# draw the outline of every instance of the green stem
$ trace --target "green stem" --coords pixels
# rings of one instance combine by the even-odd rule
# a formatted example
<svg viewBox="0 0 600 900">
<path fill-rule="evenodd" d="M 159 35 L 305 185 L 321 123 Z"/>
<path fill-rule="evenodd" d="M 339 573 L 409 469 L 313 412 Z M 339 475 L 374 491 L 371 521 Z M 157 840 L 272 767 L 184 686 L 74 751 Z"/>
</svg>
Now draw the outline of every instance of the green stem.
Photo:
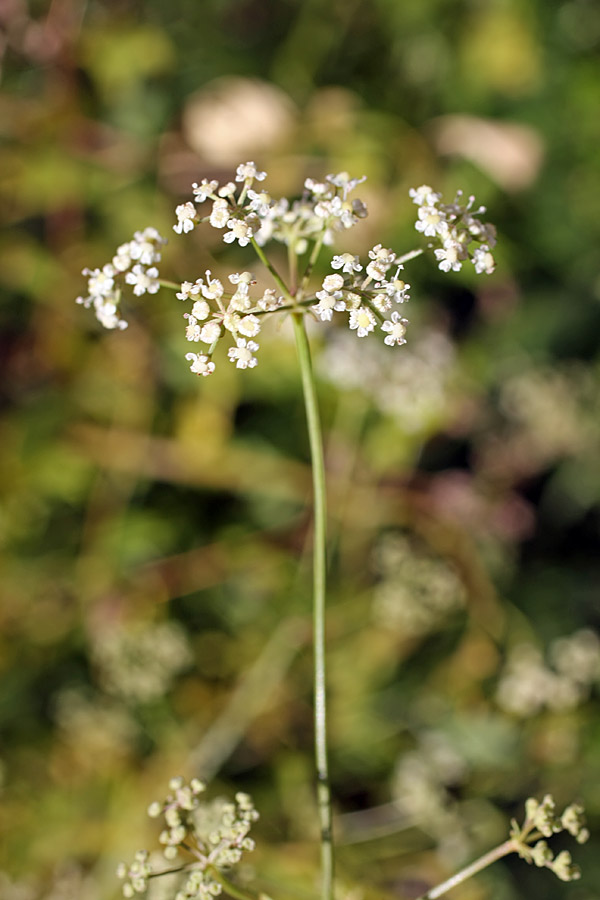
<svg viewBox="0 0 600 900">
<path fill-rule="evenodd" d="M 501 858 L 517 850 L 516 842 L 511 838 L 502 844 L 485 854 L 447 880 L 436 886 L 417 899 L 419 900 L 435 900 L 450 890 Z"/>
<path fill-rule="evenodd" d="M 407 252 L 396 260 L 396 264 L 402 264 L 406 262 L 421 255 L 426 251 L 422 248 Z"/>
<path fill-rule="evenodd" d="M 309 344 L 302 314 L 296 312 L 292 317 L 302 381 L 311 456 L 314 499 L 313 582 L 314 682 L 315 749 L 317 776 L 317 796 L 321 838 L 322 900 L 333 900 L 334 853 L 332 827 L 331 790 L 330 786 L 327 749 L 326 704 L 325 615 L 326 585 L 326 492 L 323 442 L 317 398 Z"/>
<path fill-rule="evenodd" d="M 259 244 L 252 237 L 252 245 L 259 258 L 271 274 L 284 296 L 292 303 L 295 303 L 294 298 L 287 286 L 277 271 L 268 259 Z"/>
</svg>

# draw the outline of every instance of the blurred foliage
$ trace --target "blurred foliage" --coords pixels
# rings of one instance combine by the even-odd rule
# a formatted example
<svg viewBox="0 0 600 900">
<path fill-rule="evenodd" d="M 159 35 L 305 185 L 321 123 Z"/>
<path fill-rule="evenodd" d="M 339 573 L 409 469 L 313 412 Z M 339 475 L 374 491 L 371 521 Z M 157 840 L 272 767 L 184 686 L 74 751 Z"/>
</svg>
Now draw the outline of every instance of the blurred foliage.
<svg viewBox="0 0 600 900">
<path fill-rule="evenodd" d="M 178 304 L 160 295 L 138 303 L 135 322 L 122 334 L 100 334 L 73 299 L 82 289 L 81 268 L 101 265 L 133 230 L 150 224 L 169 234 L 175 205 L 202 176 L 224 177 L 235 163 L 253 158 L 269 172 L 273 193 L 293 194 L 306 176 L 344 169 L 370 177 L 364 193 L 372 215 L 350 238 L 350 251 L 380 240 L 401 252 L 416 246 L 406 188 L 425 181 L 451 194 L 459 185 L 485 203 L 499 229 L 501 265 L 490 280 L 438 274 L 429 260 L 413 261 L 410 343 L 394 357 L 334 331 L 316 341 L 328 446 L 332 547 L 329 618 L 332 764 L 337 807 L 341 886 L 359 896 L 413 896 L 503 838 L 526 796 L 553 791 L 559 803 L 581 798 L 597 823 L 600 807 L 598 673 L 600 482 L 598 192 L 600 7 L 592 0 L 405 0 L 284 0 L 90 0 L 10 1 L 1 5 L 0 286 L 0 449 L 2 593 L 0 608 L 0 894 L 4 900 L 102 900 L 119 896 L 114 866 L 152 838 L 144 810 L 175 773 L 212 777 L 212 791 L 249 790 L 262 814 L 249 878 L 275 898 L 314 895 L 317 857 L 313 792 L 308 552 L 310 487 L 302 404 L 290 338 L 285 328 L 264 341 L 259 368 L 241 377 L 224 364 L 208 382 L 189 375 Z M 600 878 L 598 836 L 576 852 L 585 877 L 574 887 L 510 859 L 454 892 L 464 900 L 518 900 L 533 894 L 591 900 Z M 173 244 L 164 257 L 178 279 L 221 268 L 222 244 L 208 234 Z"/>
</svg>

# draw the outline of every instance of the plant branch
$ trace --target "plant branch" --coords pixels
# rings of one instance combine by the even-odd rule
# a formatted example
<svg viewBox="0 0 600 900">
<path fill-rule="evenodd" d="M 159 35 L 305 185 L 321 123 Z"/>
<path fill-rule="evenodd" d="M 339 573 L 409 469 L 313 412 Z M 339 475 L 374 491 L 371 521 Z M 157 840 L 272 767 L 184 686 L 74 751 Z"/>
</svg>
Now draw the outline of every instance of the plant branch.
<svg viewBox="0 0 600 900">
<path fill-rule="evenodd" d="M 514 839 L 509 839 L 482 856 L 466 867 L 445 881 L 431 889 L 420 897 L 416 900 L 435 900 L 477 873 L 503 857 L 517 851 L 517 845 Z"/>
</svg>

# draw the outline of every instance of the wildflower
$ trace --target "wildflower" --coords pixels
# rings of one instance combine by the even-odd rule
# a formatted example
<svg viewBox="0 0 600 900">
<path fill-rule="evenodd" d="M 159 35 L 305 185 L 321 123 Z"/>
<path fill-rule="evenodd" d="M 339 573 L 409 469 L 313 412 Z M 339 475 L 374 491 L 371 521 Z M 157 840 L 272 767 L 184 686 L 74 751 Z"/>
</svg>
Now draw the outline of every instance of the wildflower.
<svg viewBox="0 0 600 900">
<path fill-rule="evenodd" d="M 88 289 L 91 296 L 108 296 L 113 292 L 115 283 L 114 278 L 116 272 L 114 266 L 110 264 L 105 264 L 102 269 L 97 268 L 93 270 L 85 268 L 82 273 L 89 276 L 88 281 Z"/>
<path fill-rule="evenodd" d="M 320 302 L 311 308 L 322 321 L 331 321 L 332 317 L 333 311 L 342 311 L 347 307 L 342 297 L 342 293 L 338 291 L 332 294 L 324 290 L 316 293 L 316 296 Z"/>
<path fill-rule="evenodd" d="M 215 364 L 205 355 L 194 353 L 187 353 L 185 356 L 186 360 L 191 361 L 190 369 L 193 373 L 198 375 L 207 376 L 215 371 Z"/>
<path fill-rule="evenodd" d="M 196 300 L 192 308 L 191 315 L 200 320 L 204 320 L 209 316 L 210 312 L 210 308 L 208 303 L 204 300 Z"/>
<path fill-rule="evenodd" d="M 186 233 L 194 229 L 197 213 L 195 206 L 191 201 L 177 206 L 175 211 L 178 220 L 177 224 L 173 226 L 173 230 L 179 234 Z"/>
<path fill-rule="evenodd" d="M 390 346 L 399 345 L 406 343 L 404 336 L 406 332 L 406 326 L 409 324 L 407 319 L 401 317 L 397 311 L 393 311 L 390 319 L 384 322 L 381 327 L 384 332 L 388 332 L 384 340 L 385 344 Z"/>
<path fill-rule="evenodd" d="M 215 320 L 211 320 L 202 327 L 200 334 L 200 340 L 205 343 L 211 345 L 217 341 L 221 335 L 221 325 Z"/>
<path fill-rule="evenodd" d="M 333 292 L 338 291 L 342 288 L 344 284 L 344 278 L 340 275 L 334 274 L 326 277 L 323 282 L 323 290 L 327 292 Z"/>
<path fill-rule="evenodd" d="M 239 165 L 236 170 L 236 181 L 241 182 L 241 181 L 250 182 L 255 179 L 261 181 L 265 179 L 267 173 L 263 171 L 258 171 L 253 161 L 250 161 Z"/>
<path fill-rule="evenodd" d="M 238 326 L 238 331 L 246 337 L 256 337 L 260 331 L 261 325 L 259 318 L 252 314 L 242 317 Z"/>
<path fill-rule="evenodd" d="M 218 198 L 213 203 L 212 211 L 209 217 L 209 221 L 212 226 L 218 229 L 224 228 L 228 223 L 230 216 L 230 209 L 227 200 L 223 198 Z"/>
<path fill-rule="evenodd" d="M 208 181 L 205 177 L 200 184 L 194 182 L 192 188 L 194 196 L 197 202 L 204 202 L 208 197 L 215 199 L 215 193 L 218 188 L 218 182 L 215 180 Z"/>
<path fill-rule="evenodd" d="M 223 240 L 227 243 L 231 243 L 237 241 L 242 248 L 247 245 L 253 236 L 254 232 L 252 225 L 248 223 L 247 219 L 243 220 L 231 218 L 227 222 L 227 226 L 230 230 L 223 235 Z"/>
<path fill-rule="evenodd" d="M 355 310 L 350 311 L 349 324 L 350 329 L 356 330 L 359 337 L 364 337 L 370 332 L 374 330 L 376 322 L 375 316 L 368 307 L 362 306 Z"/>
<path fill-rule="evenodd" d="M 158 280 L 159 273 L 156 267 L 145 269 L 140 264 L 136 264 L 131 271 L 126 274 L 125 279 L 127 283 L 133 285 L 133 293 L 140 296 L 147 292 L 153 294 L 159 290 L 160 284 Z"/>
<path fill-rule="evenodd" d="M 247 341 L 243 338 L 236 340 L 236 347 L 229 348 L 228 355 L 230 360 L 235 363 L 237 368 L 252 368 L 257 365 L 257 360 L 252 354 L 259 349 L 259 345 L 253 341 Z"/>
<path fill-rule="evenodd" d="M 494 271 L 495 266 L 495 262 L 488 245 L 482 245 L 481 247 L 474 250 L 472 259 L 476 273 L 481 274 L 481 273 L 490 274 Z"/>
<path fill-rule="evenodd" d="M 360 263 L 358 256 L 348 253 L 334 256 L 331 263 L 332 269 L 340 269 L 344 272 L 351 275 L 355 272 L 358 272 L 362 270 L 362 266 Z"/>
</svg>

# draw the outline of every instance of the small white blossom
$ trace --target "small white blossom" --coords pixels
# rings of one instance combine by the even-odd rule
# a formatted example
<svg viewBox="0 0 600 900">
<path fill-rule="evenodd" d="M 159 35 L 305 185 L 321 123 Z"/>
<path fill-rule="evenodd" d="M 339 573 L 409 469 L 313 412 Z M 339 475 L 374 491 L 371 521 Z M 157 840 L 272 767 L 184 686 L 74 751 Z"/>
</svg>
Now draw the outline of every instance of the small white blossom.
<svg viewBox="0 0 600 900">
<path fill-rule="evenodd" d="M 215 180 L 208 181 L 205 177 L 200 184 L 194 182 L 192 188 L 194 196 L 197 202 L 204 202 L 209 197 L 214 197 L 216 191 L 218 187 L 218 182 Z"/>
<path fill-rule="evenodd" d="M 250 188 L 247 193 L 248 198 L 250 198 L 249 209 L 262 217 L 267 216 L 272 203 L 271 197 L 267 191 L 256 192 Z"/>
<path fill-rule="evenodd" d="M 228 223 L 230 216 L 230 210 L 229 205 L 226 199 L 218 199 L 213 202 L 212 210 L 209 219 L 211 226 L 220 229 L 224 228 Z"/>
<path fill-rule="evenodd" d="M 204 300 L 195 300 L 192 310 L 191 315 L 199 320 L 203 320 L 207 318 L 210 312 L 210 308 L 208 303 Z"/>
<path fill-rule="evenodd" d="M 201 284 L 201 280 L 194 283 L 185 281 L 181 285 L 181 291 L 176 293 L 176 298 L 183 300 L 189 299 L 191 296 L 196 295 L 200 292 Z"/>
<path fill-rule="evenodd" d="M 331 174 L 326 176 L 327 181 L 342 189 L 344 200 L 348 193 L 354 189 L 357 185 L 366 181 L 367 176 L 363 176 L 359 178 L 351 178 L 347 172 L 343 172 L 333 175 Z"/>
<path fill-rule="evenodd" d="M 435 256 L 439 263 L 439 269 L 446 272 L 451 271 L 459 271 L 462 266 L 462 261 L 465 257 L 463 245 L 456 241 L 450 240 L 446 240 L 443 247 L 434 250 Z"/>
<path fill-rule="evenodd" d="M 230 360 L 235 363 L 237 368 L 251 368 L 257 365 L 257 360 L 253 355 L 259 348 L 258 344 L 252 340 L 247 341 L 243 338 L 236 340 L 236 347 L 229 348 L 228 355 Z"/>
<path fill-rule="evenodd" d="M 327 276 L 324 280 L 322 286 L 324 291 L 331 292 L 339 291 L 344 285 L 344 280 L 342 276 L 337 274 Z"/>
<path fill-rule="evenodd" d="M 159 290 L 160 286 L 158 279 L 159 273 L 156 267 L 144 269 L 142 265 L 136 264 L 131 271 L 126 274 L 125 279 L 127 283 L 133 285 L 133 293 L 140 296 L 147 292 L 153 294 Z"/>
<path fill-rule="evenodd" d="M 131 249 L 131 245 L 129 241 L 128 243 L 123 244 L 118 247 L 115 255 L 112 260 L 112 265 L 117 272 L 124 272 L 129 268 L 132 262 Z"/>
<path fill-rule="evenodd" d="M 329 186 L 326 183 L 318 182 L 311 178 L 306 178 L 304 185 L 306 189 L 316 196 L 321 196 L 327 194 L 330 190 Z"/>
<path fill-rule="evenodd" d="M 420 206 L 426 205 L 429 206 L 435 205 L 441 198 L 441 194 L 436 193 L 429 185 L 421 185 L 418 189 L 409 189 L 409 195 L 413 200 L 414 203 Z"/>
<path fill-rule="evenodd" d="M 192 315 L 188 314 L 184 317 L 188 320 L 185 331 L 186 340 L 196 342 L 200 341 L 201 337 L 202 326 L 198 322 L 198 320 Z"/>
<path fill-rule="evenodd" d="M 205 343 L 211 345 L 218 340 L 221 335 L 221 328 L 219 322 L 211 320 L 202 327 L 200 335 L 200 340 Z"/>
<path fill-rule="evenodd" d="M 483 273 L 490 274 L 494 271 L 495 265 L 495 261 L 490 249 L 487 245 L 484 245 L 474 250 L 472 258 L 476 273 L 481 274 Z"/>
<path fill-rule="evenodd" d="M 201 290 L 203 297 L 209 300 L 211 299 L 218 300 L 222 297 L 224 290 L 223 286 L 220 280 L 211 278 L 211 270 L 206 270 L 206 284 L 200 278 L 201 285 Z"/>
<path fill-rule="evenodd" d="M 251 181 L 254 179 L 261 181 L 266 178 L 267 173 L 263 171 L 258 171 L 253 161 L 250 161 L 239 165 L 236 170 L 236 181 L 240 182 L 245 181 Z"/>
<path fill-rule="evenodd" d="M 357 309 L 350 312 L 349 323 L 350 330 L 356 330 L 359 337 L 364 337 L 370 332 L 374 330 L 376 322 L 375 316 L 368 307 L 361 306 Z"/>
<path fill-rule="evenodd" d="M 284 298 L 277 295 L 277 292 L 273 289 L 270 288 L 265 290 L 263 296 L 257 301 L 258 308 L 264 311 L 272 311 L 284 304 Z"/>
<path fill-rule="evenodd" d="M 215 371 L 215 364 L 205 355 L 194 353 L 189 353 L 184 357 L 191 362 L 190 369 L 193 373 L 198 375 L 207 376 Z"/>
<path fill-rule="evenodd" d="M 407 319 L 401 317 L 398 311 L 394 311 L 391 316 L 391 320 L 386 320 L 381 327 L 384 332 L 388 332 L 383 342 L 387 345 L 392 346 L 396 344 L 399 345 L 406 343 L 404 336 L 406 332 L 406 326 L 409 324 Z"/>
<path fill-rule="evenodd" d="M 343 311 L 346 307 L 345 302 L 340 291 L 330 295 L 327 291 L 319 291 L 316 295 L 320 302 L 316 305 L 310 307 L 322 321 L 331 321 L 332 317 L 333 311 Z"/>
<path fill-rule="evenodd" d="M 93 270 L 87 269 L 83 269 L 83 274 L 88 276 L 88 289 L 91 296 L 109 296 L 113 291 L 115 282 L 114 277 L 116 273 L 114 266 L 110 264 L 105 264 L 102 269 L 97 268 Z"/>
<path fill-rule="evenodd" d="M 242 220 L 232 218 L 227 221 L 227 226 L 230 230 L 223 235 L 224 242 L 229 243 L 236 241 L 243 247 L 249 244 L 254 232 L 252 226 L 248 224 L 246 220 Z"/>
<path fill-rule="evenodd" d="M 184 204 L 178 205 L 175 210 L 178 221 L 176 225 L 173 226 L 173 230 L 179 234 L 190 232 L 194 227 L 197 214 L 196 208 L 192 202 L 189 201 Z"/>
<path fill-rule="evenodd" d="M 445 225 L 445 219 L 441 211 L 435 207 L 429 206 L 421 206 L 418 211 L 418 219 L 415 225 L 415 229 L 427 236 L 433 237 L 437 234 L 442 233 Z"/>
<path fill-rule="evenodd" d="M 243 336 L 251 338 L 256 336 L 259 334 L 261 326 L 260 319 L 255 315 L 252 314 L 247 316 L 242 317 L 238 326 L 238 330 Z"/>
<path fill-rule="evenodd" d="M 358 256 L 348 253 L 344 253 L 333 257 L 331 265 L 333 269 L 340 269 L 344 272 L 351 275 L 355 272 L 361 271 L 363 267 L 360 263 Z"/>
</svg>

